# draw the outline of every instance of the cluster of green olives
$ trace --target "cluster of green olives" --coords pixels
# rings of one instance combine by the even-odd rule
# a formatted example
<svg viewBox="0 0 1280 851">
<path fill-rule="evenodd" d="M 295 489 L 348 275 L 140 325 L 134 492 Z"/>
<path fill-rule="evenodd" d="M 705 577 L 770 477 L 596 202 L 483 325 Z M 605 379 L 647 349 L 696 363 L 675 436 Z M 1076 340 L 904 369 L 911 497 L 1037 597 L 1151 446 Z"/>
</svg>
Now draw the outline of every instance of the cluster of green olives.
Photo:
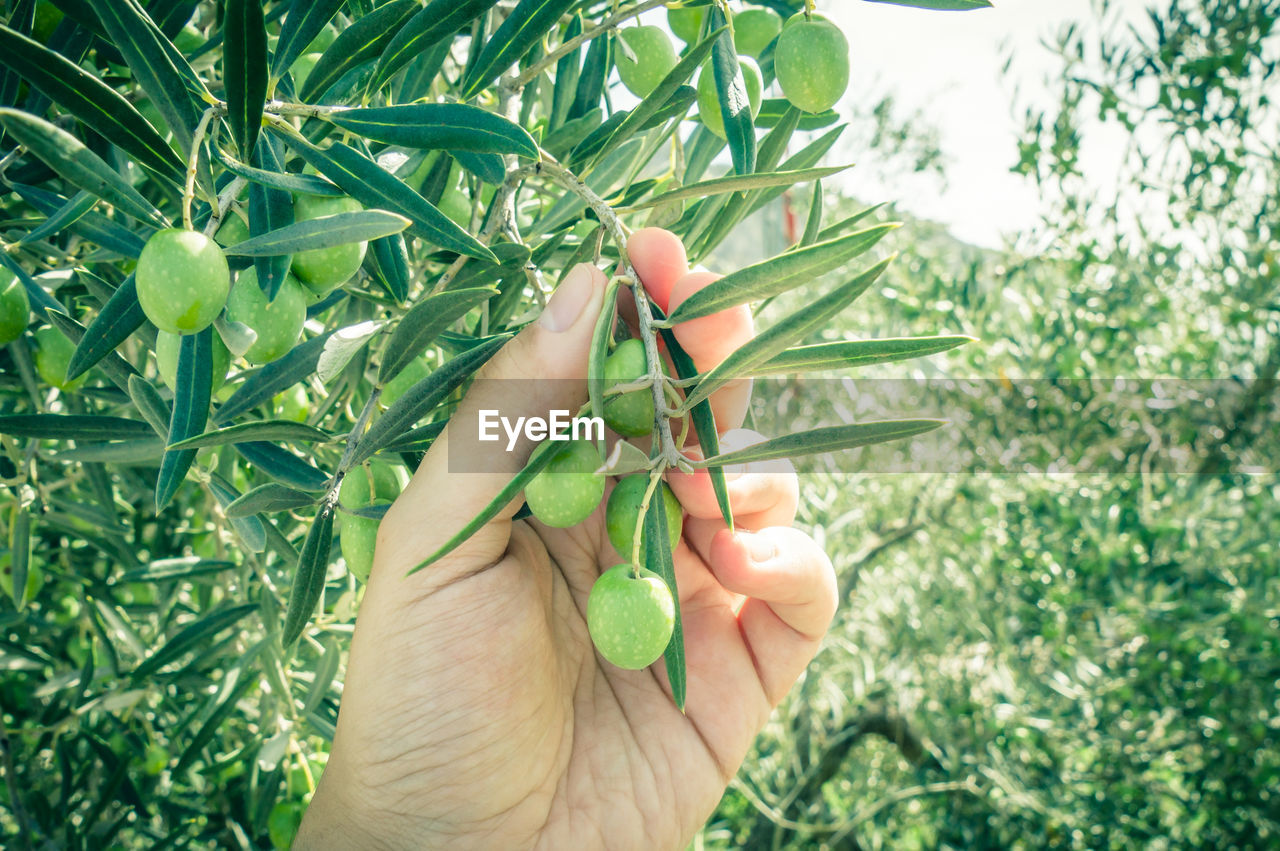
<svg viewBox="0 0 1280 851">
<path fill-rule="evenodd" d="M 835 106 L 847 88 L 849 77 L 848 41 L 838 27 L 821 14 L 799 12 L 784 23 L 780 15 L 770 8 L 749 8 L 732 16 L 733 39 L 753 117 L 760 111 L 764 80 L 757 61 L 772 46 L 773 71 L 787 101 L 807 113 L 821 113 Z M 619 35 L 626 47 L 617 52 L 616 65 L 623 84 L 638 97 L 647 97 L 680 60 L 677 51 L 665 30 L 652 24 L 624 28 Z M 726 138 L 714 76 L 708 63 L 701 69 L 696 85 L 699 119 L 716 136 Z M 696 42 L 703 29 L 706 7 L 673 6 L 667 9 L 668 25 L 673 33 L 688 44 Z"/>
<path fill-rule="evenodd" d="M 604 572 L 596 581 L 588 598 L 587 627 L 595 646 L 606 660 L 623 669 L 642 669 L 654 663 L 664 652 L 674 631 L 674 601 L 668 585 L 660 576 L 643 568 L 649 543 L 642 538 L 637 547 L 635 537 L 641 524 L 641 510 L 651 481 L 647 472 L 620 477 L 607 500 L 604 521 L 609 540 L 624 561 Z M 596 511 L 605 495 L 606 477 L 601 471 L 605 463 L 595 443 L 584 440 L 568 441 L 525 487 L 525 500 L 534 518 L 548 526 L 567 529 L 584 521 Z M 654 404 L 650 388 L 617 391 L 619 387 L 636 383 L 650 373 L 644 347 L 640 340 L 630 339 L 619 343 L 604 361 L 607 394 L 603 414 L 607 426 L 623 438 L 650 435 L 654 424 Z M 651 499 L 662 499 L 669 535 L 666 545 L 673 550 L 682 536 L 683 508 L 666 482 L 659 482 Z"/>
<path fill-rule="evenodd" d="M 228 320 L 244 324 L 256 334 L 256 339 L 243 356 L 251 364 L 265 364 L 285 354 L 300 340 L 308 306 L 322 299 L 357 273 L 366 253 L 366 242 L 350 243 L 300 252 L 293 256 L 290 269 L 273 300 L 266 297 L 253 267 L 239 271 L 232 287 L 231 272 L 221 246 L 233 245 L 250 237 L 246 224 L 233 211 L 221 225 L 214 239 L 196 231 L 173 228 L 160 230 L 148 240 L 138 260 L 135 277 L 138 300 L 147 318 L 159 329 L 162 349 L 157 351 L 162 379 L 172 386 L 170 362 L 176 358 L 175 338 L 205 330 L 225 309 Z M 298 195 L 294 202 L 295 220 L 302 221 L 363 209 L 354 199 Z M 228 354 L 215 343 L 215 383 L 225 376 Z"/>
</svg>

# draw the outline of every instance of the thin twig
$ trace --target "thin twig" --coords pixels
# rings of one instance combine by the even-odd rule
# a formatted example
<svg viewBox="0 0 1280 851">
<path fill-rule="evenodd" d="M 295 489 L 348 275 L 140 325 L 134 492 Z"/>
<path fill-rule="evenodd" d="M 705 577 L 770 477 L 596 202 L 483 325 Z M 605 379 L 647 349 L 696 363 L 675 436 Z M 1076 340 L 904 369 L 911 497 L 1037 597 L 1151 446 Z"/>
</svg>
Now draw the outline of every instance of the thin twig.
<svg viewBox="0 0 1280 851">
<path fill-rule="evenodd" d="M 191 151 L 188 161 L 182 203 L 183 226 L 187 230 L 193 230 L 191 207 L 194 196 L 199 156 L 203 142 L 211 121 L 225 109 L 225 105 L 220 103 L 208 107 L 203 114 L 194 132 Z"/>
</svg>

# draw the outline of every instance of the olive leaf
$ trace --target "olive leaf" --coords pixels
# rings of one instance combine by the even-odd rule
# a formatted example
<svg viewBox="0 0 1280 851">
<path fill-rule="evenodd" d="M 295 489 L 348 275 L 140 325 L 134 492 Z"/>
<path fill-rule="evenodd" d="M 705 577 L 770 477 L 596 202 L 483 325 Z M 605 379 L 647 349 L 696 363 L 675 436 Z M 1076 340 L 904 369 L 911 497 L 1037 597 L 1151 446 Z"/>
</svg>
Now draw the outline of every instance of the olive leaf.
<svg viewBox="0 0 1280 851">
<path fill-rule="evenodd" d="M 946 424 L 947 420 L 933 419 L 903 419 L 834 426 L 814 429 L 764 441 L 744 448 L 709 457 L 696 464 L 701 467 L 716 467 L 834 452 L 923 434 Z"/>
<path fill-rule="evenodd" d="M 420 301 L 403 316 L 395 328 L 383 354 L 377 380 L 378 386 L 384 386 L 422 353 L 451 324 L 474 307 L 496 295 L 498 291 L 488 288 L 470 288 L 442 292 Z"/>
<path fill-rule="evenodd" d="M 127 181 L 99 157 L 72 135 L 47 121 L 25 112 L 7 108 L 0 108 L 0 125 L 20 143 L 71 184 L 104 200 L 137 219 L 164 227 L 167 223 L 163 215 Z"/>
<path fill-rule="evenodd" d="M 483 46 L 475 60 L 470 66 L 461 84 L 460 97 L 464 100 L 472 98 L 497 77 L 503 70 L 516 62 L 546 34 L 570 8 L 575 5 L 576 0 L 521 0 Z"/>
<path fill-rule="evenodd" d="M 778 295 L 812 281 L 872 248 L 882 238 L 900 225 L 895 222 L 875 226 L 841 237 L 788 252 L 730 273 L 692 294 L 670 314 L 669 323 L 676 324 L 715 313 L 737 305 Z"/>
<path fill-rule="evenodd" d="M 652 544 L 643 548 L 645 552 L 645 567 L 662 578 L 671 593 L 674 609 L 674 629 L 663 655 L 674 702 L 680 711 L 684 712 L 687 689 L 687 674 L 682 620 L 679 594 L 669 541 L 665 502 L 660 494 L 650 502 L 644 521 L 644 538 Z"/>
<path fill-rule="evenodd" d="M 308 76 L 299 94 L 300 100 L 313 104 L 350 71 L 379 56 L 399 31 L 422 7 L 418 0 L 390 0 L 375 8 L 341 31 L 336 39 L 324 52 Z"/>
<path fill-rule="evenodd" d="M 394 74 L 438 41 L 447 38 L 493 6 L 497 0 L 432 0 L 399 30 L 380 54 L 377 67 L 368 89 L 373 92 L 391 79 Z"/>
<path fill-rule="evenodd" d="M 184 335 L 181 340 L 177 368 L 177 383 L 168 434 L 170 443 L 177 443 L 202 432 L 208 419 L 212 380 L 212 327 L 195 334 Z M 173 497 L 195 459 L 196 449 L 170 449 L 164 454 L 156 485 L 155 498 L 157 511 L 161 511 Z"/>
<path fill-rule="evenodd" d="M 456 150 L 475 153 L 514 154 L 536 159 L 538 155 L 537 145 L 527 131 L 515 123 L 484 109 L 466 104 L 410 104 L 395 106 L 350 109 L 327 114 L 326 118 L 337 126 L 370 140 L 413 148 Z"/>
<path fill-rule="evenodd" d="M 343 0 L 290 0 L 288 13 L 281 28 L 272 59 L 270 71 L 271 84 L 280 79 L 325 27 L 343 5 Z"/>
<path fill-rule="evenodd" d="M 408 218 L 382 210 L 365 210 L 335 214 L 297 222 L 227 247 L 224 253 L 235 256 L 261 257 L 293 253 L 374 239 L 403 231 L 410 223 Z"/>
<path fill-rule="evenodd" d="M 309 530 L 300 553 L 281 638 L 282 644 L 287 647 L 293 644 L 301 635 L 316 608 L 322 595 L 332 546 L 334 503 L 327 500 L 321 507 Z"/>
<path fill-rule="evenodd" d="M 749 374 L 759 364 L 767 361 L 783 351 L 792 342 L 823 326 L 871 286 L 892 260 L 891 255 L 848 282 L 780 321 L 737 349 L 718 365 L 704 375 L 688 395 L 685 402 L 686 408 L 708 398 L 714 391 L 735 378 Z"/>
<path fill-rule="evenodd" d="M 333 435 L 320 429 L 305 424 L 287 420 L 265 420 L 244 423 L 208 432 L 171 443 L 169 449 L 198 448 L 256 441 L 299 442 L 308 443 L 332 441 Z"/>
<path fill-rule="evenodd" d="M 112 352 L 143 324 L 145 317 L 137 298 L 134 275 L 130 274 L 115 290 L 94 319 L 87 327 L 69 361 L 67 372 L 68 380 L 74 379 L 95 365 Z M 84 276 L 90 273 L 80 272 Z"/>
<path fill-rule="evenodd" d="M 261 0 L 226 0 L 224 27 L 223 65 L 226 90 L 227 119 L 242 158 L 250 162 L 261 128 L 263 109 L 268 83 L 268 51 L 267 36 Z"/>
<path fill-rule="evenodd" d="M 315 494 L 301 491 L 276 483 L 272 482 L 258 486 L 232 501 L 224 509 L 228 518 L 245 517 L 261 513 L 272 513 L 306 507 L 315 504 L 317 498 Z"/>
<path fill-rule="evenodd" d="M 966 335 L 918 337 L 842 341 L 790 348 L 751 369 L 750 376 L 763 376 L 838 369 L 845 369 L 898 361 L 940 353 L 977 339 Z"/>
</svg>

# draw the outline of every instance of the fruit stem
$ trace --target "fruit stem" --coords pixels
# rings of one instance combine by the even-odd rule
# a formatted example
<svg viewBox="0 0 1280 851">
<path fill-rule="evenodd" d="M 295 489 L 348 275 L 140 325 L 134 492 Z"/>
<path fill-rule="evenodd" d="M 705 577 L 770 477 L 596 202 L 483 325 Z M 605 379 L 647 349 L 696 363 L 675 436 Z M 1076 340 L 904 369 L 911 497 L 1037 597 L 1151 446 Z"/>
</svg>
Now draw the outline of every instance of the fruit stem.
<svg viewBox="0 0 1280 851">
<path fill-rule="evenodd" d="M 645 290 L 628 258 L 626 249 L 627 235 L 621 222 L 613 209 L 595 192 L 547 152 L 541 151 L 542 161 L 533 164 L 534 173 L 550 177 L 566 189 L 586 202 L 609 233 L 615 243 L 624 274 L 637 283 L 631 289 L 636 305 L 640 338 L 645 348 L 655 409 L 655 423 L 659 438 L 661 456 L 665 466 L 679 467 L 681 463 L 687 461 L 676 445 L 671 432 L 669 421 L 672 411 L 666 403 L 665 392 L 665 378 L 661 370 L 662 361 L 658 348 L 649 301 Z"/>
<path fill-rule="evenodd" d="M 204 229 L 204 234 L 211 237 L 217 230 L 236 198 L 247 182 L 245 178 L 236 176 L 224 189 L 218 196 L 216 205 L 212 211 Z"/>
<path fill-rule="evenodd" d="M 218 103 L 207 108 L 204 112 L 194 132 L 190 155 L 188 159 L 182 203 L 183 224 L 186 230 L 193 230 L 191 207 L 194 196 L 199 156 L 205 136 L 213 119 L 225 110 L 225 104 Z"/>
<path fill-rule="evenodd" d="M 512 91 L 518 91 L 565 56 L 587 42 L 648 10 L 665 4 L 669 0 L 645 0 L 635 5 L 617 12 L 596 26 L 565 42 L 504 85 Z"/>
<path fill-rule="evenodd" d="M 638 579 L 639 557 L 643 531 L 646 518 L 650 503 L 665 470 L 665 466 L 659 458 L 659 464 L 651 471 L 649 482 L 642 500 L 638 514 L 632 542 L 630 557 L 632 577 Z M 667 510 L 664 504 L 662 510 Z"/>
</svg>

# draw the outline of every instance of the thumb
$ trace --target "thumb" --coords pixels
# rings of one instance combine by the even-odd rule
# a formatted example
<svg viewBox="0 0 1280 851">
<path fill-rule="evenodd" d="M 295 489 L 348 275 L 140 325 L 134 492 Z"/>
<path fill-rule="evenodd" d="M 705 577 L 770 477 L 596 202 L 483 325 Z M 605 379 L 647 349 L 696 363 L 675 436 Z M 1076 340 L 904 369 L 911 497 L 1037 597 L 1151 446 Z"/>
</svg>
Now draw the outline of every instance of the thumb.
<svg viewBox="0 0 1280 851">
<path fill-rule="evenodd" d="M 548 417 L 552 410 L 568 410 L 571 416 L 587 400 L 586 371 L 591 336 L 602 304 L 606 278 L 600 269 L 579 263 L 565 277 L 538 319 L 520 332 L 483 367 L 444 430 L 431 447 L 412 480 L 381 522 L 374 571 L 400 575 L 440 548 L 488 504 L 526 463 L 535 444 L 522 439 L 508 452 L 508 435 L 497 426 L 498 440 L 480 442 L 480 411 L 494 412 L 512 424 L 520 417 Z M 491 563 L 506 551 L 511 521 L 519 500 L 508 506 L 489 525 L 448 557 L 451 564 Z M 453 572 L 443 565 L 440 571 L 427 570 L 426 574 Z"/>
</svg>

